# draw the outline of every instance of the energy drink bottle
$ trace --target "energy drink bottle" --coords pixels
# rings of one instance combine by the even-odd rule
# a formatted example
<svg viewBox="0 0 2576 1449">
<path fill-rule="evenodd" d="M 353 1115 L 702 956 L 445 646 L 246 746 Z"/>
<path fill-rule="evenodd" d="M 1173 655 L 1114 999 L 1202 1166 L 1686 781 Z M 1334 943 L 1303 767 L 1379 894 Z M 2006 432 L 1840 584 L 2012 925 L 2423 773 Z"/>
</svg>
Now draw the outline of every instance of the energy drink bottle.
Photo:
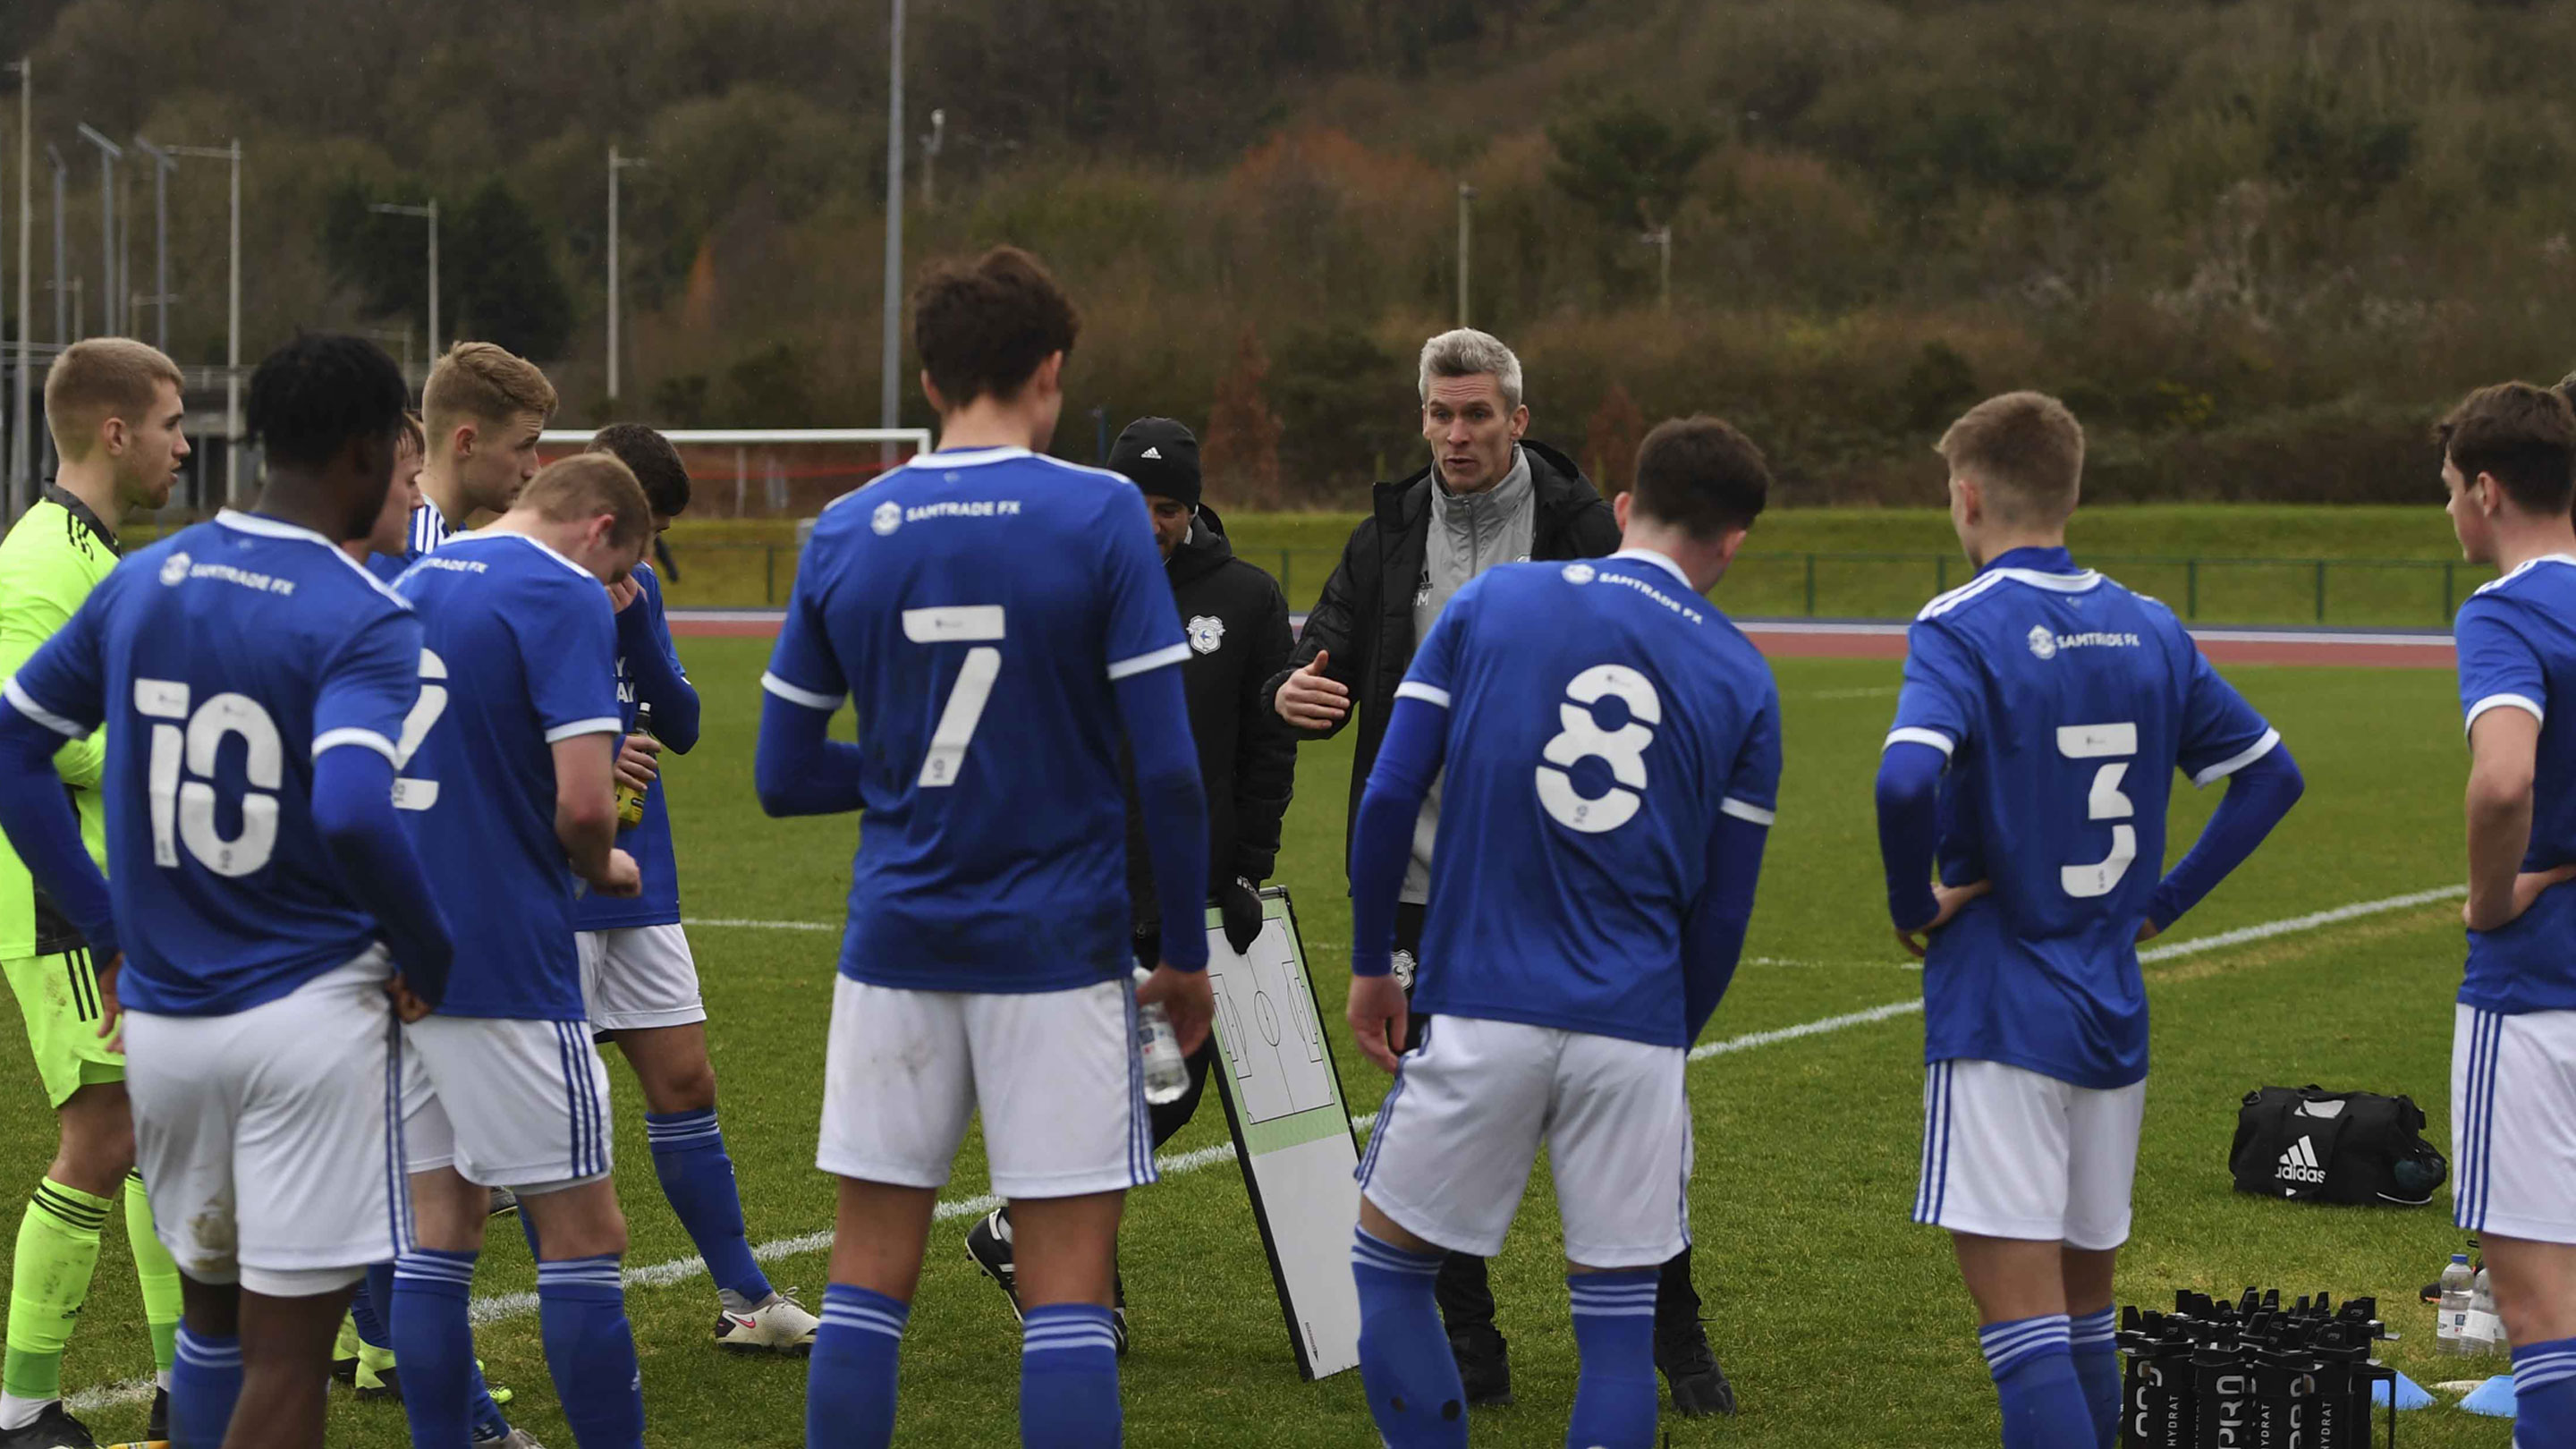
<svg viewBox="0 0 2576 1449">
<path fill-rule="evenodd" d="M 630 786 L 621 779 L 616 783 L 615 792 L 618 809 L 618 829 L 622 831 L 637 828 L 643 822 L 646 791 Z M 649 703 L 639 702 L 633 733 L 651 737 L 651 708 Z"/>
</svg>

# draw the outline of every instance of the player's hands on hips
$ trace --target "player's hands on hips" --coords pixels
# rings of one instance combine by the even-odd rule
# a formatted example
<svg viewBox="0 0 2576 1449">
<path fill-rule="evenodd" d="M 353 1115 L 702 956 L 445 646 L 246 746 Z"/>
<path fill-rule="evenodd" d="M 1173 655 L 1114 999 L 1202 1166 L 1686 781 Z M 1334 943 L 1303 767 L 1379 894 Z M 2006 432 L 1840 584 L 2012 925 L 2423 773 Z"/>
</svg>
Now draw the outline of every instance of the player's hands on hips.
<svg viewBox="0 0 2576 1449">
<path fill-rule="evenodd" d="M 1285 722 L 1303 729 L 1322 729 L 1338 724 L 1347 714 L 1350 707 L 1350 688 L 1324 674 L 1329 662 L 1329 651 L 1321 651 L 1304 667 L 1291 673 L 1277 691 L 1273 707 Z"/>
<path fill-rule="evenodd" d="M 101 1018 L 96 1032 L 97 1036 L 108 1041 L 109 1049 L 122 1052 L 122 1007 L 117 989 L 124 956 L 120 952 L 114 959 L 93 969 L 101 1011 Z"/>
<path fill-rule="evenodd" d="M 1400 1049 L 1408 1034 L 1408 1000 L 1403 989 L 1392 974 L 1352 977 L 1346 1015 L 1359 1049 L 1371 1061 L 1391 1073 L 1398 1069 Z"/>
<path fill-rule="evenodd" d="M 1967 903 L 1990 892 L 1991 882 L 1979 881 L 1963 886 L 1935 885 L 1934 894 L 1938 909 L 1931 920 L 1911 931 L 1899 929 L 1895 932 L 1897 939 L 1915 957 L 1920 960 L 1926 956 L 1930 937 L 1946 926 Z"/>
<path fill-rule="evenodd" d="M 1215 901 L 1220 913 L 1223 935 L 1237 956 L 1245 954 L 1264 928 L 1262 905 L 1255 888 L 1249 880 L 1238 878 L 1217 889 Z"/>
<path fill-rule="evenodd" d="M 605 586 L 611 597 L 614 612 L 623 613 L 642 593 L 641 584 L 631 575 Z"/>
<path fill-rule="evenodd" d="M 2530 909 L 2547 890 L 2576 878 L 2576 864 L 2567 864 L 2542 872 L 2519 873 L 2514 880 L 2510 900 L 2510 913 L 2499 919 L 2482 918 L 2477 893 L 2473 890 L 2463 907 L 2463 920 L 2469 929 L 2484 931 L 2498 930 L 2510 924 Z"/>
<path fill-rule="evenodd" d="M 1180 1052 L 1187 1057 L 1205 1044 L 1213 1018 L 1213 990 L 1206 971 L 1182 972 L 1163 962 L 1137 989 L 1137 1001 L 1142 1005 L 1162 1004 L 1172 1025 Z"/>
<path fill-rule="evenodd" d="M 639 896 L 641 889 L 640 869 L 634 857 L 625 849 L 612 849 L 608 854 L 606 866 L 600 875 L 589 882 L 594 891 L 605 896 L 628 898 Z"/>
<path fill-rule="evenodd" d="M 385 989 L 398 1020 L 407 1025 L 418 1022 L 431 1013 L 432 1007 L 412 992 L 401 974 L 397 974 L 386 983 Z"/>
<path fill-rule="evenodd" d="M 2143 944 L 2161 934 L 2162 928 L 2151 918 L 2141 920 L 2135 939 L 2136 943 Z"/>
<path fill-rule="evenodd" d="M 615 763 L 615 775 L 620 782 L 639 792 L 648 789 L 658 776 L 658 758 L 664 747 L 660 741 L 649 735 L 639 733 L 627 736 L 622 742 Z"/>
</svg>

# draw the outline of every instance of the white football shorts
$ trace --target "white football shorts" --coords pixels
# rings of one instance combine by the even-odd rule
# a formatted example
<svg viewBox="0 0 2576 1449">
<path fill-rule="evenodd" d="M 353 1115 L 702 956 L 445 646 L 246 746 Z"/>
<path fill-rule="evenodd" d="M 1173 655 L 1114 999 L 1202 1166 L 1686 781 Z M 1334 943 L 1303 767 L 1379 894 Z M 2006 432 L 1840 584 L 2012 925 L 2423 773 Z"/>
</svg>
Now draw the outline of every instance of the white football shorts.
<svg viewBox="0 0 2576 1449">
<path fill-rule="evenodd" d="M 431 1016 L 406 1027 L 401 1151 L 411 1173 L 451 1166 L 469 1182 L 534 1196 L 600 1181 L 611 1169 L 610 1084 L 586 1022 Z"/>
<path fill-rule="evenodd" d="M 969 1121 L 980 1109 L 992 1191 L 1006 1199 L 1071 1197 L 1129 1189 L 1157 1179 L 1137 1050 L 1132 983 L 1124 979 L 1055 992 L 1015 994 L 925 992 L 874 985 L 836 977 L 817 1166 L 837 1176 L 915 1188 L 943 1187 Z"/>
<path fill-rule="evenodd" d="M 586 1015 L 594 1031 L 642 1030 L 701 1022 L 707 1019 L 690 945 L 682 926 L 674 924 L 580 932 L 577 937 Z"/>
<path fill-rule="evenodd" d="M 1914 1221 L 1979 1236 L 2065 1243 L 2068 1247 L 2096 1251 L 2119 1247 L 2130 1234 L 2132 1188 L 2145 1099 L 2145 1081 L 2115 1089 L 2088 1089 L 2024 1069 L 1984 1060 L 1956 1059 L 1933 1063 L 1927 1070 L 1924 1141 Z"/>
<path fill-rule="evenodd" d="M 2576 1011 L 2546 1011 L 2507 1015 L 2461 1005 L 2456 1008 L 2451 1085 L 2455 1222 L 2469 1231 L 2545 1243 L 2576 1244 Z"/>
<path fill-rule="evenodd" d="M 394 1144 L 398 1122 L 392 1011 L 383 989 L 394 970 L 379 946 L 280 998 L 228 1016 L 185 1017 L 129 1011 L 123 1020 L 138 1163 L 150 1194 L 156 1233 L 188 1276 L 206 1284 L 234 1284 L 267 1297 L 309 1297 L 341 1289 L 409 1243 L 396 1212 L 409 1210 Z"/>
<path fill-rule="evenodd" d="M 1610 1270 L 1661 1265 L 1689 1244 L 1687 1186 L 1694 1152 L 1682 1049 L 1526 1024 L 1442 1014 L 1429 1023 L 1420 1046 L 1403 1057 L 1357 1173 L 1364 1196 L 1404 1230 L 1448 1250 L 1489 1257 L 1499 1254 L 1543 1140 L 1549 1153 L 1568 1259 L 1587 1268 Z"/>
</svg>

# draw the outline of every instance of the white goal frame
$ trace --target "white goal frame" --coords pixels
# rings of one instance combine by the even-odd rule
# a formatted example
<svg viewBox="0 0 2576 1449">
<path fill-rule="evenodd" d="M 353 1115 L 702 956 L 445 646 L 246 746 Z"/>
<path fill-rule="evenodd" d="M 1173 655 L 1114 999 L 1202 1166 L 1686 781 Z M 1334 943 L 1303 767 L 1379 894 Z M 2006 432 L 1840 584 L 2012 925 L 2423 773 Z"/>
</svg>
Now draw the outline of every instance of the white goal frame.
<svg viewBox="0 0 2576 1449">
<path fill-rule="evenodd" d="M 742 516 L 748 487 L 750 448 L 800 444 L 883 444 L 890 450 L 906 446 L 915 454 L 930 452 L 933 438 L 928 430 L 916 428 L 790 428 L 786 429 L 676 429 L 660 431 L 673 445 L 707 447 L 733 446 L 737 449 L 734 480 L 735 516 Z M 585 446 L 595 436 L 597 429 L 546 429 L 539 434 L 539 446 Z"/>
</svg>

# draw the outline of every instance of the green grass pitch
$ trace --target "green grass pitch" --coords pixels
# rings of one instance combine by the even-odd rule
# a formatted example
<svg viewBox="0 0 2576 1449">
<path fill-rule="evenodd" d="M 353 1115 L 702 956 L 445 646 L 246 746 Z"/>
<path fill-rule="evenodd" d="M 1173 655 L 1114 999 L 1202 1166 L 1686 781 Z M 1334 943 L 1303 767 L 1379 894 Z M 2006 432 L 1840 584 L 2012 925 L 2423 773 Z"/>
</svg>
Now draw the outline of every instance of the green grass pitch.
<svg viewBox="0 0 2576 1449">
<path fill-rule="evenodd" d="M 1690 1070 L 1699 1144 L 1692 1216 L 1711 1336 L 1744 1401 L 1735 1421 L 1666 1421 L 1674 1446 L 1969 1445 L 1996 1443 L 1993 1398 L 1944 1241 L 1908 1223 L 1920 1140 L 1920 1017 L 1896 1017 L 1710 1057 Z M 2122 1297 L 2155 1305 L 2178 1287 L 2377 1293 L 2404 1339 L 2385 1353 L 2423 1383 L 2465 1375 L 2432 1356 L 2432 1316 L 2413 1296 L 2459 1242 L 2446 1207 L 2373 1212 L 2251 1200 L 2231 1194 L 2223 1163 L 2238 1094 L 2259 1084 L 2319 1082 L 2415 1095 L 2447 1150 L 2447 1057 L 2462 945 L 2455 904 L 2442 901 L 2151 964 L 2156 1059 Z M 764 820 L 751 797 L 751 752 L 765 642 L 696 638 L 683 649 L 707 701 L 705 742 L 670 770 L 686 907 L 692 918 L 825 923 L 832 929 L 692 928 L 711 1008 L 721 1107 L 755 1243 L 791 1239 L 829 1227 L 832 1189 L 811 1167 L 829 995 L 854 822 Z M 2177 942 L 2459 880 L 2462 753 L 2448 672 L 2248 668 L 2230 674 L 2281 729 L 2309 777 L 2309 794 L 2273 843 L 2168 938 Z M 1298 1380 L 1238 1174 L 1220 1163 L 1133 1196 L 1122 1250 L 1138 1348 L 1122 1366 L 1129 1441 L 1147 1446 L 1374 1444 L 1355 1373 L 1312 1386 Z M 1780 664 L 1789 768 L 1745 963 L 1708 1039 L 1733 1038 L 1907 1000 L 1920 988 L 1884 927 L 1869 785 L 1898 680 L 1893 663 L 1791 660 Z M 793 1446 L 802 1444 L 802 1362 L 733 1360 L 710 1346 L 714 1293 L 699 1277 L 629 1291 L 655 1445 Z M 961 1217 L 936 1228 L 902 1370 L 902 1441 L 975 1446 L 1015 1444 L 1016 1338 L 1006 1306 L 960 1251 Z M 1542 1170 L 1495 1276 L 1520 1404 L 1474 1418 L 1478 1445 L 1558 1445 L 1575 1373 L 1551 1196 Z M 1328 1018 L 1337 1018 L 1348 928 L 1340 865 L 1347 745 L 1306 747 L 1284 856 Z M 150 1364 L 120 1226 L 114 1225 L 65 1375 L 74 1389 L 133 1379 Z M 654 1185 L 630 1077 L 615 1065 L 618 1168 L 638 1266 L 684 1258 L 692 1251 Z M 52 1131 L 10 1011 L 0 1020 L 0 1194 L 30 1186 L 51 1153 Z M 478 1330 L 492 1380 L 519 1390 L 512 1418 L 555 1449 L 569 1449 L 530 1314 Z M 2405 1416 L 2404 1443 L 2502 1449 L 2510 1426 L 2441 1408 Z M 334 1396 L 331 1442 L 366 1449 L 405 1443 L 400 1411 Z M 482 1295 L 527 1293 L 534 1275 L 516 1228 L 499 1222 L 484 1260 Z M 773 1280 L 819 1301 L 825 1258 L 811 1249 L 770 1261 Z M 1373 1108 L 1387 1081 L 1343 1045 L 1339 1058 L 1356 1109 Z M 143 1406 L 126 1401 L 89 1414 L 103 1441 L 140 1432 Z M 1222 1143 L 1223 1115 L 1211 1104 L 1169 1151 Z M 982 1159 L 970 1140 L 946 1197 L 982 1195 Z M 2211 801 L 2182 789 L 2173 849 L 2187 845 Z"/>
</svg>

